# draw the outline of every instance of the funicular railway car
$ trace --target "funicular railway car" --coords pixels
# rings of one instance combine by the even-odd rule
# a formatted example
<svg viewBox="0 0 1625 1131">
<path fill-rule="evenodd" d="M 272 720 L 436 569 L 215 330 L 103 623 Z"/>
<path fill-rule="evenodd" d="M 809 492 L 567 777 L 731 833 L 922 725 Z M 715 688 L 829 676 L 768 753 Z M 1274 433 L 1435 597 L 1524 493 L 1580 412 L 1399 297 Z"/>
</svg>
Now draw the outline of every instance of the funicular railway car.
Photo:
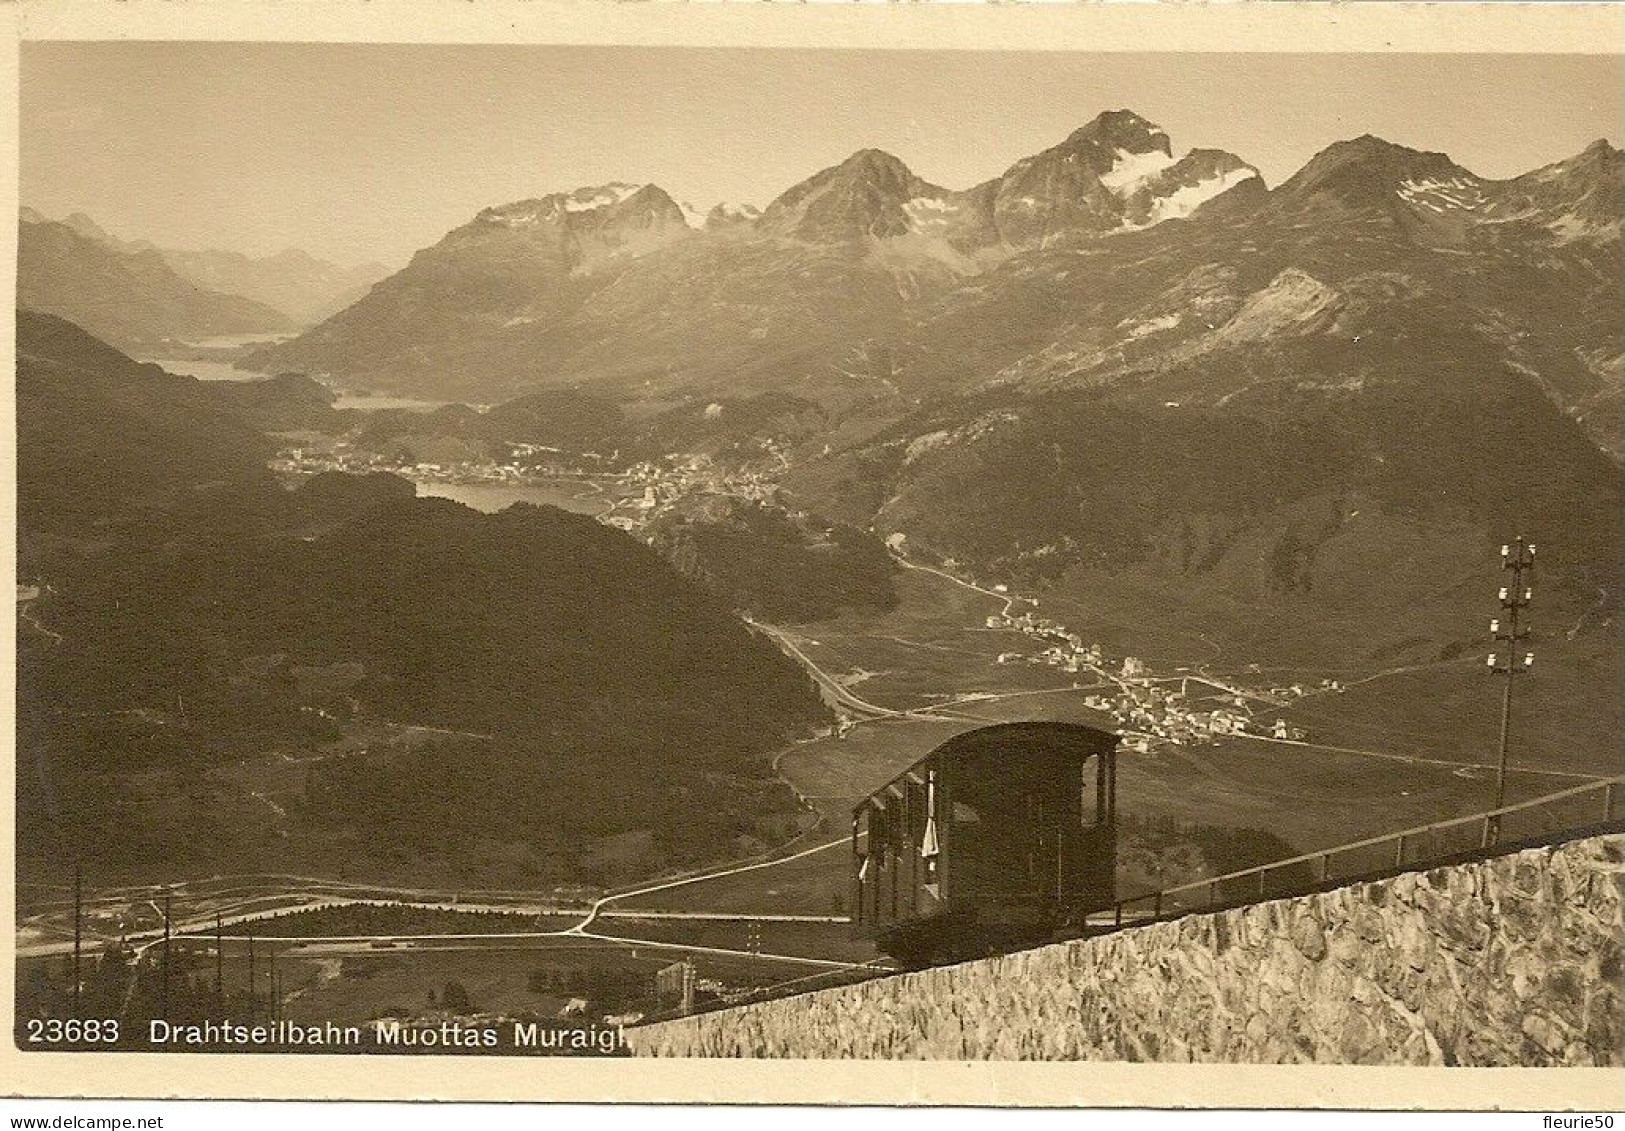
<svg viewBox="0 0 1625 1131">
<path fill-rule="evenodd" d="M 856 807 L 852 827 L 854 919 L 858 933 L 906 965 L 928 965 L 980 956 L 1082 932 L 1086 915 L 1110 906 L 1115 898 L 1115 735 L 1080 724 L 1025 722 L 989 726 L 961 734 L 943 743 Z"/>
</svg>

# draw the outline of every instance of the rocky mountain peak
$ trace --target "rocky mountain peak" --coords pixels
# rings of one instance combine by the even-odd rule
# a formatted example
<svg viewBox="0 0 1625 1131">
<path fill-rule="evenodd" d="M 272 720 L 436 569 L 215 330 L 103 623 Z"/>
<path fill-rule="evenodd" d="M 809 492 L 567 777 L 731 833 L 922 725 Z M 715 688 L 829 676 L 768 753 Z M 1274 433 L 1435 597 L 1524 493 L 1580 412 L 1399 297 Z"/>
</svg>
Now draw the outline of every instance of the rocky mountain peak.
<svg viewBox="0 0 1625 1131">
<path fill-rule="evenodd" d="M 903 161 L 889 152 L 876 148 L 867 148 L 856 151 L 836 168 L 851 175 L 888 180 L 901 184 L 913 179 L 913 173 Z"/>
<path fill-rule="evenodd" d="M 1171 142 L 1165 131 L 1132 111 L 1122 109 L 1102 113 L 1090 122 L 1074 131 L 1062 145 L 1069 148 L 1092 146 L 1122 150 L 1132 154 L 1146 154 L 1160 151 L 1165 156 L 1172 158 Z"/>
<path fill-rule="evenodd" d="M 1130 110 L 1114 110 L 1099 115 L 1056 146 L 1015 163 L 990 191 L 992 218 L 1001 242 L 1016 248 L 1041 246 L 1151 226 L 1165 220 L 1188 217 L 1213 199 L 1252 181 L 1254 190 L 1263 186 L 1256 169 L 1235 155 L 1220 150 L 1198 149 L 1176 160 L 1167 132 Z"/>
<path fill-rule="evenodd" d="M 1501 187 L 1495 209 L 1505 218 L 1530 221 L 1547 227 L 1559 242 L 1619 240 L 1622 215 L 1625 211 L 1625 153 L 1601 138 L 1575 156 L 1556 162 L 1504 183 Z"/>
<path fill-rule="evenodd" d="M 682 208 L 663 190 L 652 184 L 641 185 L 619 182 L 581 188 L 485 209 L 475 217 L 475 224 L 517 228 L 551 225 L 576 226 L 579 222 L 596 225 L 612 219 L 624 219 L 643 214 L 657 214 L 682 222 Z"/>
<path fill-rule="evenodd" d="M 881 149 L 864 149 L 791 188 L 772 202 L 762 214 L 761 225 L 767 231 L 814 242 L 845 242 L 902 235 L 911 230 L 907 206 L 918 199 L 943 200 L 951 194 L 915 175 L 903 161 Z"/>
<path fill-rule="evenodd" d="M 1440 189 L 1452 189 L 1459 198 L 1481 196 L 1485 181 L 1455 163 L 1445 153 L 1416 150 L 1366 133 L 1354 139 L 1336 142 L 1320 152 L 1275 193 L 1275 207 L 1291 209 L 1321 205 L 1340 206 L 1345 209 L 1391 208 L 1393 198 Z"/>
</svg>

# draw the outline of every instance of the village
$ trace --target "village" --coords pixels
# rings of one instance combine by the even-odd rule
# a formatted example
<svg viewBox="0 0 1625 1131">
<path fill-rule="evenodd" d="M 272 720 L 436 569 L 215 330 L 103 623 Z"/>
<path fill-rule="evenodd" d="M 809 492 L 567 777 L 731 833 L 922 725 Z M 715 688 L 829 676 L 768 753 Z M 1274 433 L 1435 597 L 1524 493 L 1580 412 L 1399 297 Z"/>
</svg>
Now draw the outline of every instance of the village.
<svg viewBox="0 0 1625 1131">
<path fill-rule="evenodd" d="M 577 480 L 597 486 L 607 506 L 596 516 L 605 523 L 635 534 L 654 519 L 695 497 L 724 496 L 765 504 L 777 503 L 780 491 L 768 473 L 746 467 L 726 468 L 705 454 L 675 453 L 656 460 L 641 461 L 619 471 L 606 470 L 621 453 L 563 453 L 558 449 L 532 444 L 511 444 L 506 458 L 447 462 L 413 461 L 339 444 L 328 447 L 295 447 L 282 450 L 269 464 L 275 472 L 293 477 L 333 472 L 353 474 L 391 473 L 417 483 L 515 487 L 556 487 L 560 480 Z"/>
<path fill-rule="evenodd" d="M 1118 664 L 1106 657 L 1099 643 L 1088 643 L 1063 625 L 1029 611 L 1012 614 L 1013 603 L 1003 611 L 986 617 L 988 629 L 1017 631 L 1046 646 L 1039 653 L 1003 652 L 997 658 L 998 664 L 1029 663 L 1048 665 L 1070 674 L 1090 674 L 1117 689 L 1111 694 L 1093 693 L 1085 697 L 1085 706 L 1110 716 L 1120 726 L 1126 749 L 1143 753 L 1159 742 L 1182 746 L 1217 742 L 1221 736 L 1242 735 L 1288 741 L 1305 741 L 1307 733 L 1278 717 L 1268 721 L 1260 717 L 1260 708 L 1281 707 L 1312 692 L 1301 684 L 1258 691 L 1225 683 L 1203 673 L 1183 672 L 1173 676 L 1153 676 L 1141 659 L 1129 655 Z M 1313 691 L 1342 693 L 1340 681 L 1326 678 Z"/>
<path fill-rule="evenodd" d="M 626 500 L 617 507 L 617 511 L 630 510 L 631 514 L 615 513 L 604 516 L 607 523 L 632 532 L 696 496 L 726 496 L 766 505 L 776 505 L 780 500 L 780 488 L 766 473 L 745 467 L 724 468 L 709 456 L 701 454 L 670 454 L 657 461 L 642 461 L 631 466 L 617 477 Z"/>
<path fill-rule="evenodd" d="M 510 444 L 506 459 L 484 459 L 440 462 L 415 460 L 352 447 L 342 440 L 329 446 L 284 448 L 269 463 L 273 471 L 293 475 L 310 475 L 328 472 L 356 474 L 384 472 L 416 481 L 480 484 L 525 485 L 563 478 L 595 478 L 605 475 L 603 467 L 617 457 L 591 452 L 571 454 L 567 460 L 559 449 L 532 444 Z"/>
</svg>

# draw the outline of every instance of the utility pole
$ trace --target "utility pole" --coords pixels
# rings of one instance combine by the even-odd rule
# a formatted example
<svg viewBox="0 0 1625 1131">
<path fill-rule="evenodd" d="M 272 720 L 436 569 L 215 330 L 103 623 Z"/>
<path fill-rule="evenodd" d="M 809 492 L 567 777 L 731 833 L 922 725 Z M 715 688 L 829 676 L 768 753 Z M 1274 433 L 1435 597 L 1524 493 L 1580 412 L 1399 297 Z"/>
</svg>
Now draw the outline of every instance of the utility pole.
<svg viewBox="0 0 1625 1131">
<path fill-rule="evenodd" d="M 247 950 L 247 980 L 249 992 L 248 1017 L 248 1023 L 252 1026 L 255 1020 L 257 1003 L 257 990 L 255 978 L 255 952 L 254 937 L 249 934 Z"/>
<path fill-rule="evenodd" d="M 171 945 L 171 922 L 172 894 L 166 891 L 163 913 L 164 922 L 163 929 L 162 985 L 161 1018 L 167 1021 L 170 1015 Z"/>
<path fill-rule="evenodd" d="M 77 1019 L 81 1017 L 82 958 L 82 868 L 76 863 L 74 878 L 74 935 L 72 965 L 72 1016 Z"/>
<path fill-rule="evenodd" d="M 222 915 L 217 911 L 216 920 L 215 942 L 216 958 L 216 975 L 215 994 L 218 1019 L 223 1022 L 226 1018 L 226 1007 L 223 974 L 223 924 Z"/>
<path fill-rule="evenodd" d="M 1505 807 L 1508 754 L 1515 677 L 1533 666 L 1533 653 L 1529 650 L 1518 656 L 1519 642 L 1529 637 L 1529 628 L 1520 626 L 1520 611 L 1530 604 L 1533 595 L 1527 576 L 1533 569 L 1536 546 L 1520 537 L 1501 547 L 1502 569 L 1510 573 L 1509 584 L 1500 588 L 1498 598 L 1506 619 L 1496 618 L 1489 623 L 1492 639 L 1506 645 L 1506 653 L 1491 652 L 1486 660 L 1489 672 L 1506 678 L 1503 692 L 1494 811 Z M 1499 842 L 1502 816 L 1496 811 L 1485 821 L 1483 847 Z"/>
</svg>

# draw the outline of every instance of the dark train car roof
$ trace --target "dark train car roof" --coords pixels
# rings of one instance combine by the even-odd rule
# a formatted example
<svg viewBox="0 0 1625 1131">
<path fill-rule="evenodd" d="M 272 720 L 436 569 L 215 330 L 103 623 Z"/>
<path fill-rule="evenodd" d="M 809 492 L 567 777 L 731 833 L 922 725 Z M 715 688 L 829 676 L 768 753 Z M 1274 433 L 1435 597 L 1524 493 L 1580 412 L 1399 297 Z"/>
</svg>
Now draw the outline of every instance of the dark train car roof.
<svg viewBox="0 0 1625 1131">
<path fill-rule="evenodd" d="M 945 740 L 871 793 L 855 807 L 854 812 L 861 810 L 873 799 L 906 779 L 925 763 L 940 756 L 951 757 L 977 750 L 995 742 L 1003 742 L 1089 736 L 1106 748 L 1119 742 L 1119 736 L 1114 733 L 1083 724 L 1051 721 L 1021 721 L 987 726 L 966 731 Z"/>
</svg>

